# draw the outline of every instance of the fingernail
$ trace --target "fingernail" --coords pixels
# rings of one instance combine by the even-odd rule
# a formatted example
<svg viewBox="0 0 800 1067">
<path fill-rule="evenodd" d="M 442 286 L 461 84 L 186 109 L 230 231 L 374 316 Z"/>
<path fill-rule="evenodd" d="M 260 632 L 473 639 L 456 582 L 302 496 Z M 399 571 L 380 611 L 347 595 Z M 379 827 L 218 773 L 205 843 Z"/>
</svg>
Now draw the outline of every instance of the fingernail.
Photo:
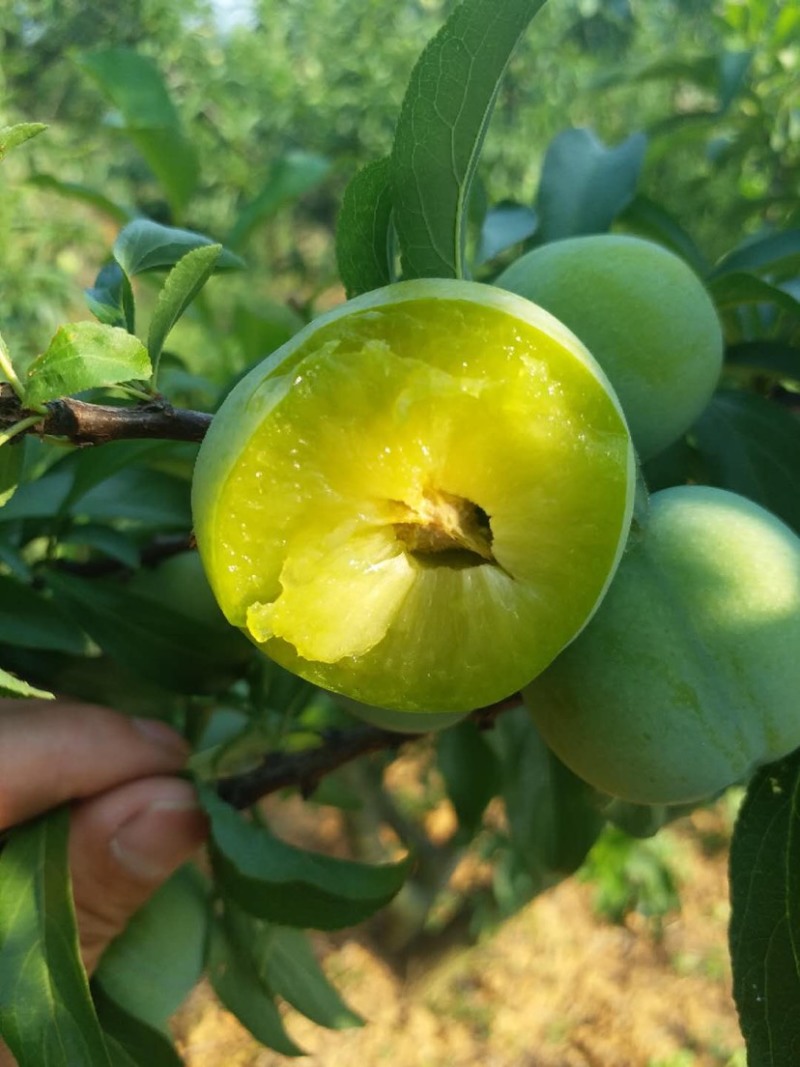
<svg viewBox="0 0 800 1067">
<path fill-rule="evenodd" d="M 150 882 L 159 882 L 168 876 L 195 851 L 201 840 L 201 822 L 199 805 L 190 794 L 184 798 L 177 797 L 155 801 L 119 828 L 110 843 L 110 849 L 116 860 L 138 879 Z"/>
<path fill-rule="evenodd" d="M 183 754 L 188 752 L 189 746 L 177 731 L 162 721 L 153 719 L 133 718 L 132 723 L 135 729 L 149 741 Z"/>
</svg>

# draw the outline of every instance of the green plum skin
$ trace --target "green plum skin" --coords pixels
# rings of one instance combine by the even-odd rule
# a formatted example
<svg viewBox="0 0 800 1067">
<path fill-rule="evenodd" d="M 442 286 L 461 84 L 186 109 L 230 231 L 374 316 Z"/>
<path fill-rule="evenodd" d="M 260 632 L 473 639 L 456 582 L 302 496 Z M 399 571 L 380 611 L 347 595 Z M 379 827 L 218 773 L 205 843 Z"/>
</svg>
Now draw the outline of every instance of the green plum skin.
<svg viewBox="0 0 800 1067">
<path fill-rule="evenodd" d="M 645 526 L 632 540 L 600 609 L 583 633 L 523 693 L 542 737 L 571 769 L 603 792 L 644 804 L 677 804 L 705 799 L 746 778 L 760 765 L 778 760 L 800 746 L 800 538 L 777 518 L 745 498 L 720 489 L 684 485 L 654 494 Z"/>
<path fill-rule="evenodd" d="M 497 278 L 495 284 L 523 296 L 554 314 L 584 342 L 609 378 L 621 401 L 639 457 L 644 461 L 661 452 L 685 432 L 705 408 L 719 380 L 723 351 L 722 331 L 714 306 L 701 281 L 682 259 L 657 244 L 627 235 L 595 235 L 561 240 L 537 248 L 515 261 Z"/>
</svg>

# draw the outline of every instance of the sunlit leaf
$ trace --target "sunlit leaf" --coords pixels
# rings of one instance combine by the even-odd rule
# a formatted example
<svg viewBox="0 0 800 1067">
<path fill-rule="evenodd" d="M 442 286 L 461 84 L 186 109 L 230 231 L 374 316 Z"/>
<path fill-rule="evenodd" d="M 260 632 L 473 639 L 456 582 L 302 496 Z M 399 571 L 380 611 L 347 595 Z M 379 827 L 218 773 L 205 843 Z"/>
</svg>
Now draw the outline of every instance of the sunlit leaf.
<svg viewBox="0 0 800 1067">
<path fill-rule="evenodd" d="M 8 152 L 41 133 L 47 128 L 46 124 L 38 123 L 21 123 L 11 126 L 0 128 L 0 161 L 2 161 Z"/>
<path fill-rule="evenodd" d="M 336 253 L 339 272 L 349 298 L 376 289 L 391 282 L 390 235 L 392 208 L 392 196 L 390 180 L 391 160 L 386 157 L 366 165 L 352 178 L 345 191 L 336 231 Z"/>
<path fill-rule="evenodd" d="M 203 287 L 213 272 L 222 252 L 222 245 L 212 244 L 194 249 L 181 258 L 168 275 L 159 293 L 150 324 L 148 335 L 148 351 L 156 376 L 159 361 L 165 340 L 172 328 Z"/>
<path fill-rule="evenodd" d="M 27 698 L 54 699 L 54 694 L 44 690 L 37 689 L 8 671 L 0 669 L 0 696 L 16 698 Z"/>
<path fill-rule="evenodd" d="M 151 372 L 151 364 L 146 350 L 140 341 L 123 329 L 90 322 L 79 322 L 61 327 L 56 333 L 47 350 L 32 362 L 25 379 L 25 404 L 33 406 L 92 388 L 148 378 Z"/>
<path fill-rule="evenodd" d="M 503 74 L 516 45 L 545 0 L 462 0 L 422 53 L 410 77 L 397 126 L 392 156 L 393 218 L 399 241 L 403 274 L 408 277 L 465 277 L 464 249 L 470 189 Z"/>
<path fill-rule="evenodd" d="M 67 857 L 69 814 L 65 807 L 16 829 L 0 855 L 0 1032 L 21 1067 L 113 1067 L 90 997 L 87 978 L 80 960 L 75 915 L 69 879 Z"/>
</svg>

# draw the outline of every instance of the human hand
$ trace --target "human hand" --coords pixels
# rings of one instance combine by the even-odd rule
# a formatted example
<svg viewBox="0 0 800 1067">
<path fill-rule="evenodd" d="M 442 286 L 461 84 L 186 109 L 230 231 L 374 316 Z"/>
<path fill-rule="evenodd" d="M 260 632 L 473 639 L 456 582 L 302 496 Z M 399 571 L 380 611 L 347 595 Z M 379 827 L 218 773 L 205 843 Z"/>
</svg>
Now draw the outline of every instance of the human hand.
<svg viewBox="0 0 800 1067">
<path fill-rule="evenodd" d="M 72 702 L 2 700 L 0 704 L 0 832 L 66 802 L 72 805 L 69 854 L 81 954 L 88 973 L 93 971 L 106 947 L 158 887 L 196 851 L 206 835 L 206 823 L 190 783 L 173 776 L 183 768 L 189 749 L 181 737 L 163 722 L 132 719 L 102 707 Z M 0 1047 L 0 1067 L 14 1063 Z"/>
</svg>

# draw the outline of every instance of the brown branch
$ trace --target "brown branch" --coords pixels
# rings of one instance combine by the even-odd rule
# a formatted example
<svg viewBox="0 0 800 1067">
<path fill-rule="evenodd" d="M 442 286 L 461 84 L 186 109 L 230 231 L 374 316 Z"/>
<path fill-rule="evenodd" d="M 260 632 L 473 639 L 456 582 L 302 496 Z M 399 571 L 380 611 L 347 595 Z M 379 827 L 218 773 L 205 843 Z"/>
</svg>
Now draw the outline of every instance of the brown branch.
<svg viewBox="0 0 800 1067">
<path fill-rule="evenodd" d="M 162 399 L 133 406 L 114 406 L 94 404 L 71 398 L 66 398 L 46 403 L 47 413 L 24 432 L 65 438 L 77 445 L 98 445 L 118 440 L 133 439 L 160 439 L 196 442 L 202 441 L 213 417 L 207 413 L 175 408 Z M 24 408 L 8 384 L 0 384 L 0 431 L 8 429 L 16 423 L 36 413 Z"/>
<path fill-rule="evenodd" d="M 322 745 L 296 753 L 284 752 L 268 753 L 257 767 L 243 773 L 218 779 L 215 785 L 219 796 L 234 807 L 241 810 L 250 807 L 263 797 L 288 787 L 298 787 L 304 797 L 310 796 L 324 777 L 350 761 L 367 754 L 395 749 L 406 743 L 420 739 L 425 733 L 399 733 L 370 725 L 361 725 L 348 730 L 328 730 L 322 736 Z M 520 694 L 515 694 L 507 699 L 490 706 L 473 711 L 469 716 L 479 729 L 490 729 L 497 717 L 504 712 L 520 706 Z"/>
</svg>

